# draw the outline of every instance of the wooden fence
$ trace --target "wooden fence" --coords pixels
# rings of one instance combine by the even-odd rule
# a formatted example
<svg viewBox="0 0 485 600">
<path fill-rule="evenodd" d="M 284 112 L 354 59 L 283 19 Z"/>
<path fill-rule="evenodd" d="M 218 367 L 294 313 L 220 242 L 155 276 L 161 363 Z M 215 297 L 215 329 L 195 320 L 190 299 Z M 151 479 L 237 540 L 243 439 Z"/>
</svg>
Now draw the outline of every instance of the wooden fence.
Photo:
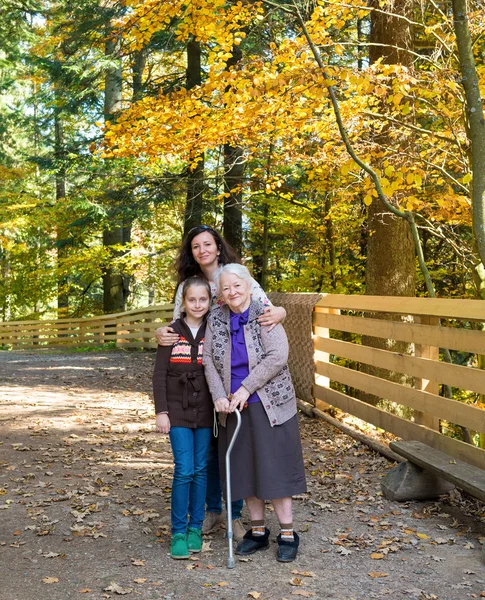
<svg viewBox="0 0 485 600">
<path fill-rule="evenodd" d="M 478 405 L 439 396 L 439 384 L 446 384 L 456 389 L 475 393 L 475 399 L 485 392 L 485 372 L 477 367 L 477 355 L 485 355 L 485 332 L 480 329 L 485 320 L 485 305 L 484 301 L 417 298 L 327 295 L 315 305 L 314 317 L 316 380 L 313 390 L 316 407 L 323 409 L 331 405 L 404 439 L 418 440 L 478 467 L 485 468 L 485 450 L 439 433 L 440 419 L 468 428 L 474 432 L 485 433 L 485 410 Z M 414 418 L 404 418 L 358 399 L 359 391 L 414 409 Z M 363 345 L 361 336 L 403 341 L 415 345 L 414 356 Z M 414 387 L 400 384 L 362 371 L 362 364 L 414 377 Z M 440 347 L 468 353 L 468 366 L 447 363 L 440 360 Z M 406 320 L 390 320 L 399 314 Z M 344 392 L 353 389 L 352 396 Z"/>
<path fill-rule="evenodd" d="M 293 349 L 290 364 L 298 389 L 310 391 L 313 380 L 313 369 L 303 369 L 301 361 L 306 344 L 311 342 L 310 319 L 313 305 L 314 354 L 316 375 L 313 387 L 313 402 L 317 408 L 324 409 L 331 405 L 404 439 L 418 440 L 481 468 L 485 468 L 485 450 L 440 433 L 440 420 L 465 427 L 485 436 L 485 410 L 471 401 L 485 394 L 485 371 L 478 368 L 477 356 L 485 354 L 485 302 L 470 300 L 330 295 L 318 299 L 316 295 L 277 294 L 272 301 L 287 306 L 288 317 L 285 323 Z M 138 309 L 123 313 L 88 318 L 10 322 L 0 323 L 0 345 L 6 348 L 30 350 L 57 347 L 73 348 L 115 342 L 116 347 L 150 349 L 157 348 L 153 330 L 172 318 L 173 304 L 165 304 Z M 414 354 L 405 354 L 363 345 L 362 336 L 407 342 L 414 347 Z M 408 419 L 367 403 L 357 397 L 362 392 L 411 409 L 414 416 Z M 369 366 L 406 375 L 415 382 L 411 387 L 369 373 Z M 461 352 L 467 359 L 467 366 L 446 363 L 440 360 L 440 347 Z M 469 403 L 439 396 L 439 388 L 444 384 L 458 390 L 469 392 Z M 310 346 L 305 364 L 311 362 L 312 351 Z"/>
<path fill-rule="evenodd" d="M 154 330 L 159 326 L 171 320 L 173 312 L 173 304 L 163 304 L 137 309 L 122 313 L 83 318 L 67 318 L 55 320 L 36 320 L 9 322 L 0 322 L 0 346 L 13 349 L 36 350 L 58 347 L 73 348 L 91 346 L 96 347 L 113 341 L 117 347 L 131 349 L 137 348 L 146 349 L 156 348 L 157 344 L 154 338 Z"/>
</svg>

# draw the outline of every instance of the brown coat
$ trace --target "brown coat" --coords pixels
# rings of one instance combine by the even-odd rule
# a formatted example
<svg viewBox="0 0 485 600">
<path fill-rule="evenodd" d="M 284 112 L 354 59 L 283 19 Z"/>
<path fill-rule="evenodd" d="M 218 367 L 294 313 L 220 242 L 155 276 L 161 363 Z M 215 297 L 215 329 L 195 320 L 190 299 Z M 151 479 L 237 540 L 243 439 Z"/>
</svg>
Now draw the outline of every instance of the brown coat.
<svg viewBox="0 0 485 600">
<path fill-rule="evenodd" d="M 156 413 L 168 412 L 171 427 L 185 427 L 192 428 L 213 426 L 213 404 L 204 374 L 204 369 L 202 365 L 202 356 L 206 323 L 201 326 L 194 340 L 190 329 L 183 320 L 178 319 L 170 325 L 180 336 L 179 341 L 171 347 L 158 346 L 153 376 L 153 388 Z"/>
</svg>

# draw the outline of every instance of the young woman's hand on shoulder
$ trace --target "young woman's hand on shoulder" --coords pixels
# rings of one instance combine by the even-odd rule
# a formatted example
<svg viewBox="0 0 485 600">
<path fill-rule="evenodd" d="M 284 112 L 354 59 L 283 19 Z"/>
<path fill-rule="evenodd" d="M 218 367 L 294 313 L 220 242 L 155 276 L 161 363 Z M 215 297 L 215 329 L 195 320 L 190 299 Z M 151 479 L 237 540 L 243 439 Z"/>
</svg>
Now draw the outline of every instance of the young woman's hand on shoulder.
<svg viewBox="0 0 485 600">
<path fill-rule="evenodd" d="M 174 331 L 171 327 L 166 326 L 159 328 L 155 331 L 155 336 L 159 345 L 162 346 L 171 346 L 176 343 L 179 339 L 179 334 Z"/>
<path fill-rule="evenodd" d="M 276 325 L 284 320 L 286 316 L 286 311 L 283 307 L 269 306 L 264 309 L 264 314 L 260 315 L 257 320 L 261 326 L 267 326 L 269 327 L 268 331 L 271 331 Z"/>
<path fill-rule="evenodd" d="M 160 433 L 167 434 L 170 432 L 170 422 L 169 415 L 166 413 L 160 413 L 156 415 L 156 431 Z"/>
</svg>

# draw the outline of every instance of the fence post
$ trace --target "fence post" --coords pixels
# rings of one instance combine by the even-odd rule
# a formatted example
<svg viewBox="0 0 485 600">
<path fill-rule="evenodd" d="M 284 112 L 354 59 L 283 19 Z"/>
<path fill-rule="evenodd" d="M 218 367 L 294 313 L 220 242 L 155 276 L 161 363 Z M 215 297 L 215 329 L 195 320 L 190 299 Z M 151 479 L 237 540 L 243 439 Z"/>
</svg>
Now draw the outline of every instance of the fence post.
<svg viewBox="0 0 485 600">
<path fill-rule="evenodd" d="M 440 428 L 440 422 L 439 417 L 420 411 L 414 410 L 414 416 L 415 422 L 422 425 L 439 432 Z M 415 356 L 439 361 L 439 348 L 434 346 L 424 345 L 415 345 Z M 420 378 L 415 378 L 415 387 L 420 390 L 439 395 L 439 382 Z M 440 322 L 440 318 L 435 316 L 420 316 L 415 318 L 415 322 L 426 325 L 439 326 Z"/>
<path fill-rule="evenodd" d="M 314 355 L 315 359 L 325 363 L 330 363 L 330 354 L 322 351 L 315 348 Z M 316 374 L 315 377 L 315 381 L 320 387 L 330 388 L 330 378 L 325 376 Z M 323 307 L 316 305 L 313 310 L 313 314 L 316 315 L 316 308 L 318 307 L 318 313 L 335 314 L 340 314 L 340 309 Z M 315 343 L 316 337 L 325 338 L 330 338 L 330 329 L 319 325 L 319 333 L 313 335 Z M 313 400 L 315 407 L 323 411 L 330 409 L 333 406 L 317 398 Z"/>
</svg>

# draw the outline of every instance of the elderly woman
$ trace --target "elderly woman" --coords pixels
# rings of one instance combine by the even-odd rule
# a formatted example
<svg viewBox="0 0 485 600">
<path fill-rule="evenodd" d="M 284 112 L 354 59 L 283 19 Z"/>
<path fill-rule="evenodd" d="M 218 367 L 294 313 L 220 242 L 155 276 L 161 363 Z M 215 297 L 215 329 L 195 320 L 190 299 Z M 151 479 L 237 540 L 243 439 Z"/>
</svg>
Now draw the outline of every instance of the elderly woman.
<svg viewBox="0 0 485 600">
<path fill-rule="evenodd" d="M 271 330 L 260 325 L 257 320 L 264 310 L 264 306 L 251 297 L 252 279 L 247 269 L 240 264 L 229 264 L 222 267 L 219 280 L 220 293 L 225 304 L 212 309 L 208 320 L 203 357 L 206 377 L 216 410 L 220 415 L 219 451 L 221 472 L 225 481 L 224 455 L 236 425 L 235 410 L 241 410 L 242 426 L 231 455 L 231 488 L 234 499 L 245 498 L 251 517 L 251 528 L 236 548 L 236 554 L 249 555 L 268 546 L 269 531 L 264 523 L 264 500 L 271 500 L 281 528 L 278 538 L 277 561 L 290 562 L 296 558 L 300 536 L 293 530 L 292 496 L 307 491 L 297 416 L 296 397 L 287 365 L 288 343 L 283 327 L 279 324 Z"/>
</svg>

